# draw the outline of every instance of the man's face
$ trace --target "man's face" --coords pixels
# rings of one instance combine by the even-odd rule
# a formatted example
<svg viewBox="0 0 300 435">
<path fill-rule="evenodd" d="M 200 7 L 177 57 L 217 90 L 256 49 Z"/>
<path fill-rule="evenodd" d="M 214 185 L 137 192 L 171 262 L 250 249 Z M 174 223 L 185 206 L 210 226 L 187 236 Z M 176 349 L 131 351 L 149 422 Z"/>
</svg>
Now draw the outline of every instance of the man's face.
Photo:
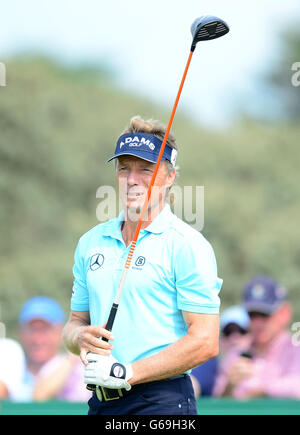
<svg viewBox="0 0 300 435">
<path fill-rule="evenodd" d="M 249 315 L 251 320 L 250 331 L 252 335 L 254 344 L 260 346 L 264 346 L 271 342 L 281 331 L 281 324 L 278 320 L 278 316 L 276 312 L 274 314 L 268 315 L 256 312 L 250 312 Z"/>
<path fill-rule="evenodd" d="M 61 339 L 62 325 L 53 325 L 41 319 L 35 319 L 22 326 L 20 333 L 21 338 L 24 349 L 29 360 L 37 364 L 44 364 L 56 355 L 59 350 L 61 343 Z"/>
<path fill-rule="evenodd" d="M 225 352 L 232 348 L 241 349 L 246 349 L 249 344 L 249 335 L 246 330 L 236 324 L 232 323 L 229 324 L 223 329 L 221 337 L 222 343 L 222 348 Z"/>
<path fill-rule="evenodd" d="M 147 193 L 155 168 L 155 164 L 133 156 L 124 156 L 117 159 L 116 172 L 116 177 L 119 189 L 120 197 L 124 207 L 139 214 L 147 197 Z M 166 190 L 169 187 L 173 184 L 175 176 L 175 169 L 168 174 L 166 163 L 162 162 L 159 166 L 154 185 L 151 192 L 150 208 L 164 201 Z"/>
</svg>

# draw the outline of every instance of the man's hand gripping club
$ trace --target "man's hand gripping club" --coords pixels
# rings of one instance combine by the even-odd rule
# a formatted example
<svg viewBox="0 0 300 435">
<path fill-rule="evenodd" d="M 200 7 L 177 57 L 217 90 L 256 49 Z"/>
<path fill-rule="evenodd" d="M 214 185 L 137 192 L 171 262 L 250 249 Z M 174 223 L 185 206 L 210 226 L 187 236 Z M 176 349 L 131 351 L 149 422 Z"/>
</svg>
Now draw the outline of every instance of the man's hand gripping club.
<svg viewBox="0 0 300 435">
<path fill-rule="evenodd" d="M 84 376 L 84 382 L 87 384 L 91 384 L 108 388 L 113 389 L 126 389 L 128 392 L 131 388 L 131 385 L 127 382 L 133 377 L 133 372 L 131 364 L 125 365 L 120 363 L 111 355 L 101 355 L 93 353 L 88 353 L 87 356 L 88 363 L 85 367 Z"/>
</svg>

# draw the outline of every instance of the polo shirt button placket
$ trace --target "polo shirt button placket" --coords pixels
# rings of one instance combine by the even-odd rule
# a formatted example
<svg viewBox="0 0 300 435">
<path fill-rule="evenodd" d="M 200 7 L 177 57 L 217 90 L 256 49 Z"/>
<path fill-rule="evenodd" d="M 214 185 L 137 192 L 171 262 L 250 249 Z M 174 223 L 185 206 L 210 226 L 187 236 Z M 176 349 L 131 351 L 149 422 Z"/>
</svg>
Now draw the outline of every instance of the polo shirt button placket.
<svg viewBox="0 0 300 435">
<path fill-rule="evenodd" d="M 118 258 L 117 264 L 117 268 L 116 266 L 117 271 L 122 271 L 124 269 L 126 261 L 126 255 L 125 257 L 123 253 L 119 259 Z"/>
</svg>

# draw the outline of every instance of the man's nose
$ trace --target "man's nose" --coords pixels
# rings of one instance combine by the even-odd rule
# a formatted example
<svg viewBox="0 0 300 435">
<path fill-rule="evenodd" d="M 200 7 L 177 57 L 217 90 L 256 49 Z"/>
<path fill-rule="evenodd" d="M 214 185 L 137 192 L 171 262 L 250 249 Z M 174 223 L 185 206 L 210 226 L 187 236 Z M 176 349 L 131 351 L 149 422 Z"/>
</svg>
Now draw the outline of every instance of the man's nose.
<svg viewBox="0 0 300 435">
<path fill-rule="evenodd" d="M 135 185 L 139 183 L 139 178 L 138 171 L 137 171 L 134 169 L 130 169 L 128 175 L 127 180 L 127 184 L 130 185 Z"/>
</svg>

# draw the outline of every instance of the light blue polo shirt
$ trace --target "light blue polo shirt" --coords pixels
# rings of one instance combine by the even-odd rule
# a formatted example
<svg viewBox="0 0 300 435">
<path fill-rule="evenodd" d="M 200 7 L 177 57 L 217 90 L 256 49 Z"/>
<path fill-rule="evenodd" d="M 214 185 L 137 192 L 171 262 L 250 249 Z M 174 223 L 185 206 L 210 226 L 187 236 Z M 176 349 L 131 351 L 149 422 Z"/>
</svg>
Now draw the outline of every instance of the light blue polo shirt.
<svg viewBox="0 0 300 435">
<path fill-rule="evenodd" d="M 115 339 L 112 343 L 114 347 L 112 354 L 116 359 L 125 364 L 156 354 L 185 335 L 188 331 L 181 311 L 210 314 L 218 314 L 220 305 L 219 292 L 223 281 L 217 277 L 217 268 L 214 252 L 210 244 L 203 235 L 175 216 L 167 203 L 163 209 L 147 228 L 141 230 L 123 289 L 113 329 Z M 94 227 L 80 238 L 75 254 L 73 294 L 71 300 L 71 311 L 90 311 L 91 324 L 103 326 L 107 321 L 118 287 L 130 246 L 126 247 L 121 234 L 121 225 L 124 219 L 124 211 L 118 217 Z"/>
</svg>

